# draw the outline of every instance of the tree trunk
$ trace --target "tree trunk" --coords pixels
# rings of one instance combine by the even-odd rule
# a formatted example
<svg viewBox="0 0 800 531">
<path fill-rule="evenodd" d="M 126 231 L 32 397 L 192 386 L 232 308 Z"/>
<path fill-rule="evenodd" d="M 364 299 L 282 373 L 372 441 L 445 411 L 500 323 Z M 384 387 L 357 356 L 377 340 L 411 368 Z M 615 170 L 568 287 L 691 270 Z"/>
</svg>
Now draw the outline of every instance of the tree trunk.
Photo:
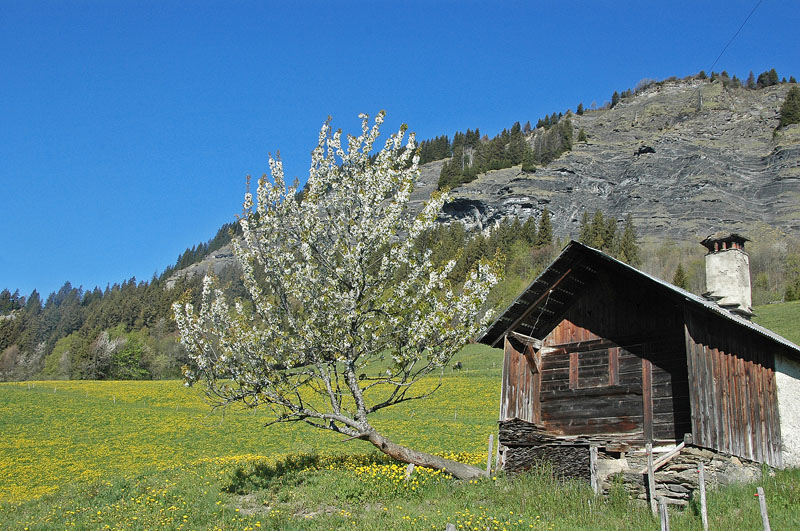
<svg viewBox="0 0 800 531">
<path fill-rule="evenodd" d="M 367 440 L 384 453 L 397 460 L 407 463 L 412 463 L 417 466 L 421 466 L 444 471 L 458 479 L 473 479 L 481 477 L 487 477 L 486 470 L 470 465 L 421 452 L 396 444 L 374 431 L 368 434 Z"/>
</svg>

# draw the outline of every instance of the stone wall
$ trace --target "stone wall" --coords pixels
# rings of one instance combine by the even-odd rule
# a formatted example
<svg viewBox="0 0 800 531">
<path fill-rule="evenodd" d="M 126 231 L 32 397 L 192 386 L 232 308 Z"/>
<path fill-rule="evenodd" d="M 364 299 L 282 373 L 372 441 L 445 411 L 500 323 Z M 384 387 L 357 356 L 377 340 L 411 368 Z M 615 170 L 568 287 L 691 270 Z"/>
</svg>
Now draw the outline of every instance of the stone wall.
<svg viewBox="0 0 800 531">
<path fill-rule="evenodd" d="M 664 497 L 667 503 L 678 505 L 688 505 L 694 491 L 698 488 L 698 463 L 703 462 L 707 488 L 729 485 L 735 483 L 755 481 L 761 477 L 762 468 L 760 464 L 698 447 L 686 446 L 680 453 L 655 472 L 656 497 Z M 633 499 L 647 500 L 646 486 L 647 476 L 639 472 L 646 467 L 646 453 L 633 453 L 623 458 L 626 462 L 624 467 L 620 467 L 611 474 L 604 476 L 602 459 L 598 465 L 603 491 L 607 494 L 616 478 Z"/>
<path fill-rule="evenodd" d="M 565 445 L 563 446 L 524 447 L 511 447 L 506 450 L 504 456 L 504 470 L 513 473 L 519 473 L 544 463 L 552 467 L 553 474 L 557 477 L 563 479 L 575 479 L 590 480 L 589 463 L 589 445 Z"/>
<path fill-rule="evenodd" d="M 710 450 L 687 445 L 674 457 L 655 472 L 656 497 L 664 497 L 667 503 L 675 505 L 687 505 L 698 486 L 698 466 L 701 461 L 704 465 L 707 488 L 729 485 L 734 483 L 755 481 L 761 477 L 762 468 L 760 464 Z M 504 470 L 511 473 L 519 473 L 545 463 L 551 465 L 554 476 L 564 479 L 578 479 L 590 482 L 589 461 L 589 446 L 581 443 L 572 444 L 507 447 L 504 453 Z M 598 453 L 598 476 L 603 494 L 608 494 L 615 484 L 622 488 L 634 499 L 647 500 L 647 475 L 640 472 L 646 467 L 647 459 L 644 451 L 610 452 L 601 448 Z"/>
</svg>

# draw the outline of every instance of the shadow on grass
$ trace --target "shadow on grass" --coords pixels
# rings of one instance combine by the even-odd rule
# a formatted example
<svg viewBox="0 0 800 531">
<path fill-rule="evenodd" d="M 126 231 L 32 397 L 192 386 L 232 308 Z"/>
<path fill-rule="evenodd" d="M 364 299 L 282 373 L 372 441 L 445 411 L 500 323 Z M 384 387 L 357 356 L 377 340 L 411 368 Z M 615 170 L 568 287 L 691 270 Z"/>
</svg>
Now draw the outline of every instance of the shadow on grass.
<svg viewBox="0 0 800 531">
<path fill-rule="evenodd" d="M 242 495 L 276 486 L 296 486 L 303 483 L 302 473 L 309 470 L 332 469 L 344 469 L 349 467 L 392 462 L 389 457 L 379 454 L 354 455 L 350 454 L 334 455 L 305 454 L 301 453 L 287 456 L 273 463 L 256 461 L 251 461 L 238 466 L 232 471 L 228 484 L 223 487 L 224 492 Z"/>
</svg>

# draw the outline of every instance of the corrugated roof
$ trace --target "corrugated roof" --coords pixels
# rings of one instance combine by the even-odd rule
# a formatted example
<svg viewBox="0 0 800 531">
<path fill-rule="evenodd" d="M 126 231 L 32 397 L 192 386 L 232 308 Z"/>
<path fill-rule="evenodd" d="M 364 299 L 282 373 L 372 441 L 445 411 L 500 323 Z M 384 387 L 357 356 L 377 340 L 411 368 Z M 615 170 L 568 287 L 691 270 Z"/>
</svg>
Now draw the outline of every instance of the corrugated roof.
<svg viewBox="0 0 800 531">
<path fill-rule="evenodd" d="M 543 280 L 553 276 L 552 270 L 557 264 L 575 263 L 577 254 L 583 254 L 605 261 L 615 267 L 628 271 L 659 286 L 675 296 L 681 297 L 690 304 L 720 316 L 790 349 L 800 354 L 800 347 L 787 339 L 772 331 L 728 311 L 712 302 L 635 268 L 606 254 L 599 250 L 573 240 L 563 250 L 559 255 L 495 321 L 480 338 L 478 342 L 493 345 L 507 332 L 509 324 L 520 319 L 529 308 L 525 307 L 524 301 L 539 296 L 547 291 L 552 282 L 543 282 Z"/>
</svg>

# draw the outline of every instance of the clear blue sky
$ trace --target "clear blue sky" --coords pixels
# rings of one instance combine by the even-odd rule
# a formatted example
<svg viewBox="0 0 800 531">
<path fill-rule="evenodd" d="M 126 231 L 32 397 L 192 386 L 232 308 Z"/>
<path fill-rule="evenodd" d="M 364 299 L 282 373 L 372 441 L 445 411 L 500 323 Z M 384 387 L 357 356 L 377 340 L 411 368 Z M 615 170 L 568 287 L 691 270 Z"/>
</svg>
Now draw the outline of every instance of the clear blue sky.
<svg viewBox="0 0 800 531">
<path fill-rule="evenodd" d="M 304 180 L 320 124 L 331 114 L 335 125 L 355 132 L 358 112 L 388 111 L 387 132 L 403 121 L 422 138 L 478 127 L 490 136 L 518 121 L 535 120 L 550 113 L 609 100 L 612 92 L 635 86 L 639 79 L 689 75 L 710 67 L 757 1 L 626 3 L 615 2 L 447 1 L 362 2 L 251 2 L 79 0 L 73 1 L 0 0 L 0 285 L 27 294 L 34 288 L 47 295 L 67 281 L 90 288 L 131 278 L 147 279 L 173 262 L 186 247 L 208 239 L 239 212 L 247 174 L 258 176 L 267 170 L 267 153 L 280 150 L 289 174 Z M 743 77 L 775 67 L 781 76 L 800 75 L 800 2 L 764 0 L 715 68 Z"/>
</svg>

